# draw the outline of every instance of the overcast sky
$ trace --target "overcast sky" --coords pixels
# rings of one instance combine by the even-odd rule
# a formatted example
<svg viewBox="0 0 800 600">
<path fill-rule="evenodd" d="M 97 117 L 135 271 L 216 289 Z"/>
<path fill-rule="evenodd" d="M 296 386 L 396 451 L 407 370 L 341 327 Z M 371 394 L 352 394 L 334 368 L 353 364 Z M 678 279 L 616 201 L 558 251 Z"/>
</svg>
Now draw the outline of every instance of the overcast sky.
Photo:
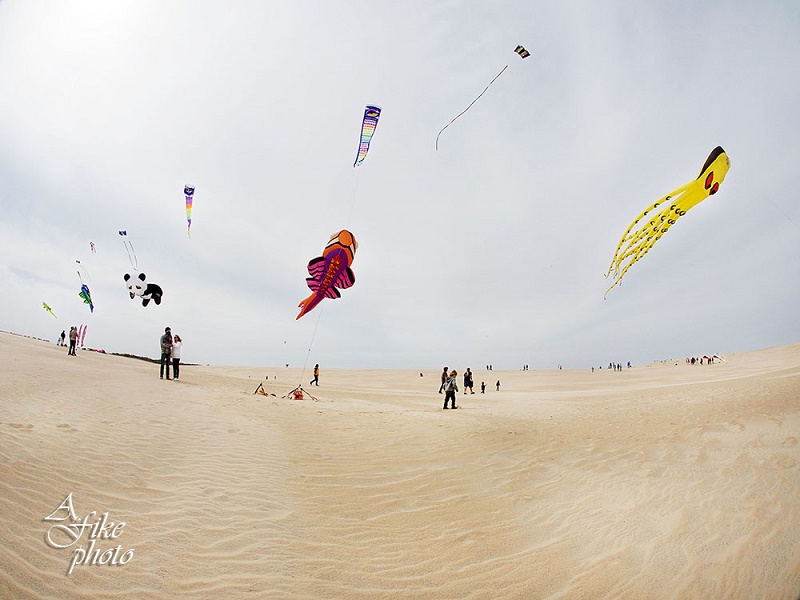
<svg viewBox="0 0 800 600">
<path fill-rule="evenodd" d="M 185 339 L 183 361 L 220 365 L 433 368 L 572 368 L 750 350 L 800 341 L 800 169 L 800 4 L 794 1 L 561 2 L 355 1 L 71 1 L 1 0 L 0 22 L 0 329 L 52 339 L 71 325 L 88 324 L 86 346 L 157 357 L 159 337 L 167 324 Z M 620 237 L 636 215 L 661 196 L 694 178 L 715 146 L 725 148 L 732 166 L 719 192 L 685 215 L 604 299 L 606 271 Z M 346 227 L 356 235 L 355 284 L 296 322 L 297 303 L 308 295 L 306 264 L 321 253 L 331 233 Z M 165 290 L 161 306 L 130 299 L 122 276 L 135 273 L 118 233 L 127 229 L 142 273 Z M 353 168 L 366 104 L 384 109 L 363 166 Z M 436 139 L 437 132 L 472 101 L 506 64 L 508 68 L 471 109 Z M 94 315 L 82 301 L 76 259 L 85 266 L 95 306 Z M 187 238 L 183 185 L 196 185 L 191 239 Z M 532 53 L 525 61 L 512 52 L 519 43 Z"/>
</svg>

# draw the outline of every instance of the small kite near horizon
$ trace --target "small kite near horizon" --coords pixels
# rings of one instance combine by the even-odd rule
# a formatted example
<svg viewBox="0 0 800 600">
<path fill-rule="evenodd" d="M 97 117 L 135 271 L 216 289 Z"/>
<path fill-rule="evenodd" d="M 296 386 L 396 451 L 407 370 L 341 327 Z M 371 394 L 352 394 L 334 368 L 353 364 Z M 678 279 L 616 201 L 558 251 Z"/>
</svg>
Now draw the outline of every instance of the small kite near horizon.
<svg viewBox="0 0 800 600">
<path fill-rule="evenodd" d="M 54 313 L 51 308 L 47 303 L 43 302 L 42 305 L 43 309 L 45 310 L 49 313 L 55 318 L 57 318 L 57 317 Z"/>
<path fill-rule="evenodd" d="M 613 276 L 614 283 L 606 290 L 604 297 L 620 282 L 631 266 L 641 259 L 675 222 L 693 207 L 718 191 L 720 185 L 725 178 L 730 166 L 730 160 L 722 147 L 717 146 L 709 155 L 696 179 L 674 190 L 661 198 L 646 209 L 632 222 L 623 235 L 616 249 L 607 273 L 605 277 Z M 665 203 L 669 203 L 653 215 L 645 224 L 634 230 L 639 221 Z"/>
</svg>

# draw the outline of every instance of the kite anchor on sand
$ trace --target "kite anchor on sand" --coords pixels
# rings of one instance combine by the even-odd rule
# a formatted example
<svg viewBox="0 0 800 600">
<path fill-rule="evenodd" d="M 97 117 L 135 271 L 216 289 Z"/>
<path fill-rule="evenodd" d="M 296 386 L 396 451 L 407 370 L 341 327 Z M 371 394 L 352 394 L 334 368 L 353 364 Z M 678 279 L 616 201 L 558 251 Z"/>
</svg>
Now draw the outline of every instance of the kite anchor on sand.
<svg viewBox="0 0 800 600">
<path fill-rule="evenodd" d="M 281 398 L 289 398 L 293 400 L 299 400 L 310 399 L 318 402 L 320 400 L 305 390 L 299 385 Z"/>
<path fill-rule="evenodd" d="M 254 395 L 256 394 L 260 394 L 266 396 L 276 396 L 276 394 L 272 393 L 268 393 L 264 387 L 263 388 L 263 383 L 259 383 L 259 385 L 253 393 Z"/>
</svg>

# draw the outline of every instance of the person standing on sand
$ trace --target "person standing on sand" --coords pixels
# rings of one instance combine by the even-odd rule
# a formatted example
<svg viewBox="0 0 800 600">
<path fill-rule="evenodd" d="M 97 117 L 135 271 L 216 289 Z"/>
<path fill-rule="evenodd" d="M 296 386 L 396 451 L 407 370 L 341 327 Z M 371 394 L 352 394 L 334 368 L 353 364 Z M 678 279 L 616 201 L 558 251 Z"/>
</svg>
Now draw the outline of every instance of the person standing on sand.
<svg viewBox="0 0 800 600">
<path fill-rule="evenodd" d="M 496 385 L 496 390 L 499 391 L 500 387 L 501 383 L 500 385 L 500 380 L 497 380 Z"/>
<path fill-rule="evenodd" d="M 170 380 L 170 368 L 171 352 L 173 340 L 170 327 L 166 327 L 165 332 L 160 339 L 161 356 L 160 363 L 160 378 L 164 379 L 164 372 L 166 367 L 166 376 L 167 380 Z"/>
<path fill-rule="evenodd" d="M 173 373 L 173 380 L 178 382 L 179 378 L 179 369 L 181 353 L 182 341 L 179 335 L 176 334 L 173 339 L 171 350 Z"/>
<path fill-rule="evenodd" d="M 68 351 L 68 355 L 76 356 L 75 350 L 76 348 L 76 343 L 78 334 L 76 326 L 72 326 L 70 330 L 69 336 L 70 342 Z"/>
<path fill-rule="evenodd" d="M 443 369 L 441 376 L 441 383 L 439 391 L 439 393 L 443 393 L 445 382 L 448 376 L 448 368 L 446 365 Z"/>
<path fill-rule="evenodd" d="M 481 385 L 481 394 L 485 394 L 485 389 L 486 385 L 485 382 L 482 382 Z"/>
<path fill-rule="evenodd" d="M 60 337 L 60 345 L 61 347 L 65 347 L 66 346 L 65 342 L 66 336 L 66 334 L 64 330 L 62 330 Z"/>
<path fill-rule="evenodd" d="M 446 379 L 443 385 L 445 396 L 443 409 L 448 409 L 448 400 L 452 400 L 452 408 L 454 409 L 458 408 L 456 405 L 456 394 L 458 390 L 456 378 L 457 378 L 457 370 L 452 370 Z"/>
<path fill-rule="evenodd" d="M 467 388 L 471 394 L 474 394 L 473 385 L 474 387 L 473 374 L 468 366 L 464 375 L 464 394 L 467 394 Z"/>
<path fill-rule="evenodd" d="M 314 378 L 310 381 L 310 385 L 316 384 L 317 387 L 319 387 L 319 364 L 315 364 L 314 371 Z"/>
</svg>

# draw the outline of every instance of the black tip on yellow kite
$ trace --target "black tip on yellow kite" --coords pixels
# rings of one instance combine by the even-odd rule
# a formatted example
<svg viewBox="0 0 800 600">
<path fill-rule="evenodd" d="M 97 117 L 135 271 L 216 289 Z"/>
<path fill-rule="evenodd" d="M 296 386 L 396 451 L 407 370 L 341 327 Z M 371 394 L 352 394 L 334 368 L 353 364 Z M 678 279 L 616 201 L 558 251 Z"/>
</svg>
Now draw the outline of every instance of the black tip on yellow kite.
<svg viewBox="0 0 800 600">
<path fill-rule="evenodd" d="M 618 284 L 631 266 L 644 256 L 661 237 L 676 221 L 693 207 L 711 195 L 717 192 L 730 167 L 730 161 L 724 150 L 718 146 L 709 155 L 696 179 L 674 190 L 650 206 L 633 221 L 620 240 L 606 276 L 613 276 L 614 282 L 606 291 L 604 297 Z M 634 230 L 640 220 L 665 203 L 670 203 L 658 211 L 645 224 Z"/>
</svg>

